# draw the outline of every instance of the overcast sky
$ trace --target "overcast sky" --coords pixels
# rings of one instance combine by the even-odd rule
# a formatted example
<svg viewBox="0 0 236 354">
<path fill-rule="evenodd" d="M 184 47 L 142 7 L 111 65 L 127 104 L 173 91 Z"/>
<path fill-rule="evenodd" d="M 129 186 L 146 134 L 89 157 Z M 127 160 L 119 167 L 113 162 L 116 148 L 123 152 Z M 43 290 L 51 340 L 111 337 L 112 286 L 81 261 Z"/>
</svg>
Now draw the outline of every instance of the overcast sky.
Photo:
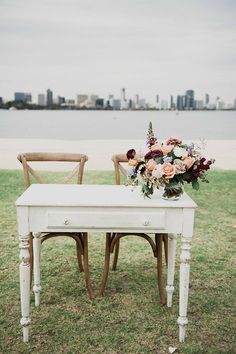
<svg viewBox="0 0 236 354">
<path fill-rule="evenodd" d="M 0 96 L 12 99 L 15 91 L 31 92 L 36 101 L 36 94 L 45 92 L 47 88 L 51 88 L 55 94 L 73 98 L 78 94 L 89 93 L 96 93 L 104 97 L 112 93 L 119 97 L 121 87 L 125 87 L 129 98 L 137 93 L 151 100 L 157 93 L 162 98 L 168 98 L 170 94 L 183 94 L 186 89 L 195 89 L 197 98 L 201 98 L 206 93 L 210 93 L 212 101 L 217 96 L 230 103 L 236 96 L 236 0 L 230 0 L 25 0 L 0 0 Z"/>
</svg>

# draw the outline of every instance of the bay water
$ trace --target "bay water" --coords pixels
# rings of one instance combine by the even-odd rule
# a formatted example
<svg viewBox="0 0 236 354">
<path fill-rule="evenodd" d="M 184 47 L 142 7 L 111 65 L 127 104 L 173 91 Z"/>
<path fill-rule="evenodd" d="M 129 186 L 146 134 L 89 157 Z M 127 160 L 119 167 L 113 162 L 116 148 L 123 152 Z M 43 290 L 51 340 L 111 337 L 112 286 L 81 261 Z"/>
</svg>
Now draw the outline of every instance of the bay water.
<svg viewBox="0 0 236 354">
<path fill-rule="evenodd" d="M 16 110 L 12 111 L 4 110 L 0 110 L 0 138 L 6 138 L 23 139 L 27 138 L 36 139 L 81 140 L 110 140 L 114 139 L 125 140 L 145 139 L 149 122 L 153 122 L 153 128 L 157 137 L 163 139 L 172 136 L 178 137 L 183 139 L 232 140 L 236 140 L 236 111 L 182 111 L 178 112 L 172 111 L 95 111 L 73 110 Z"/>
</svg>

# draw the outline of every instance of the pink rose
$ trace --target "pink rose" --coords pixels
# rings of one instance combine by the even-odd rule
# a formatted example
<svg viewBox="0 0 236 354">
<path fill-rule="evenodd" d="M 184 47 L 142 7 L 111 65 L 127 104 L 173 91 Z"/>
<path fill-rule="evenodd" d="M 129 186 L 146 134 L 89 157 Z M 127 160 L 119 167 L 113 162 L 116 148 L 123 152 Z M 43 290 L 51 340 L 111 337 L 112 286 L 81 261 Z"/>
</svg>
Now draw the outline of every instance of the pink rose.
<svg viewBox="0 0 236 354">
<path fill-rule="evenodd" d="M 151 159 L 147 162 L 146 166 L 147 170 L 152 171 L 156 168 L 157 164 L 155 160 Z"/>
<path fill-rule="evenodd" d="M 162 151 L 164 156 L 171 152 L 174 148 L 174 145 L 163 145 L 162 147 Z"/>
<path fill-rule="evenodd" d="M 176 138 L 170 137 L 167 141 L 167 145 L 171 145 L 180 144 L 182 143 L 182 140 Z"/>
<path fill-rule="evenodd" d="M 174 165 L 176 170 L 176 174 L 181 174 L 185 172 L 186 171 L 186 167 L 182 160 L 178 159 L 175 159 L 174 161 Z"/>
<path fill-rule="evenodd" d="M 151 146 L 151 151 L 159 150 L 162 151 L 162 148 L 163 144 L 161 143 L 157 143 Z"/>
<path fill-rule="evenodd" d="M 185 157 L 183 160 L 184 165 L 185 165 L 187 170 L 191 168 L 195 162 L 196 161 L 195 158 L 191 157 Z"/>
<path fill-rule="evenodd" d="M 162 166 L 162 168 L 166 178 L 169 179 L 174 177 L 175 173 L 175 166 L 168 162 L 165 162 Z"/>
</svg>

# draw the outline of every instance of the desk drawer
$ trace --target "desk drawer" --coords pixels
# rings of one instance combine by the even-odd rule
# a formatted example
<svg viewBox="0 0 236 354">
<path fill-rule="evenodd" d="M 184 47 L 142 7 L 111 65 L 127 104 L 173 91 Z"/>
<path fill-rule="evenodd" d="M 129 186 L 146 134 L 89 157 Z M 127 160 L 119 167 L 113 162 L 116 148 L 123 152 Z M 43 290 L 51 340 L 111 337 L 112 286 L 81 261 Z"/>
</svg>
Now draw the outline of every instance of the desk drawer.
<svg viewBox="0 0 236 354">
<path fill-rule="evenodd" d="M 165 229 L 165 220 L 166 218 L 165 211 L 157 211 L 148 213 L 134 212 L 130 213 L 120 212 L 70 212 L 67 213 L 63 212 L 49 212 L 47 215 L 47 228 L 65 228 L 69 229 L 78 228 L 84 229 L 88 228 L 105 229 L 115 228 L 124 229 L 130 228 L 147 229 L 151 229 L 155 228 L 160 229 Z"/>
</svg>

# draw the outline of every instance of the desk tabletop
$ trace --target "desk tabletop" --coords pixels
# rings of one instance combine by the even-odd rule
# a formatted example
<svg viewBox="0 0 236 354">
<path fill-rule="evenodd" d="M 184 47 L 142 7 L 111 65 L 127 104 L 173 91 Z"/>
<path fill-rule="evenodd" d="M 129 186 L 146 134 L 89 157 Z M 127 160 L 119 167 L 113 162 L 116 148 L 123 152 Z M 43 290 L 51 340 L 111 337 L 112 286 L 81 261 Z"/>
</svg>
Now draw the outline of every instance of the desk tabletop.
<svg viewBox="0 0 236 354">
<path fill-rule="evenodd" d="M 16 201 L 16 206 L 54 206 L 101 207 L 134 207 L 141 208 L 145 207 L 176 208 L 196 208 L 197 206 L 193 200 L 185 193 L 182 196 L 179 201 L 173 201 L 165 200 L 161 197 L 162 191 L 156 191 L 151 199 L 145 198 L 141 195 L 139 187 L 133 189 L 129 186 L 115 185 L 98 185 L 48 184 L 32 184 Z"/>
</svg>

